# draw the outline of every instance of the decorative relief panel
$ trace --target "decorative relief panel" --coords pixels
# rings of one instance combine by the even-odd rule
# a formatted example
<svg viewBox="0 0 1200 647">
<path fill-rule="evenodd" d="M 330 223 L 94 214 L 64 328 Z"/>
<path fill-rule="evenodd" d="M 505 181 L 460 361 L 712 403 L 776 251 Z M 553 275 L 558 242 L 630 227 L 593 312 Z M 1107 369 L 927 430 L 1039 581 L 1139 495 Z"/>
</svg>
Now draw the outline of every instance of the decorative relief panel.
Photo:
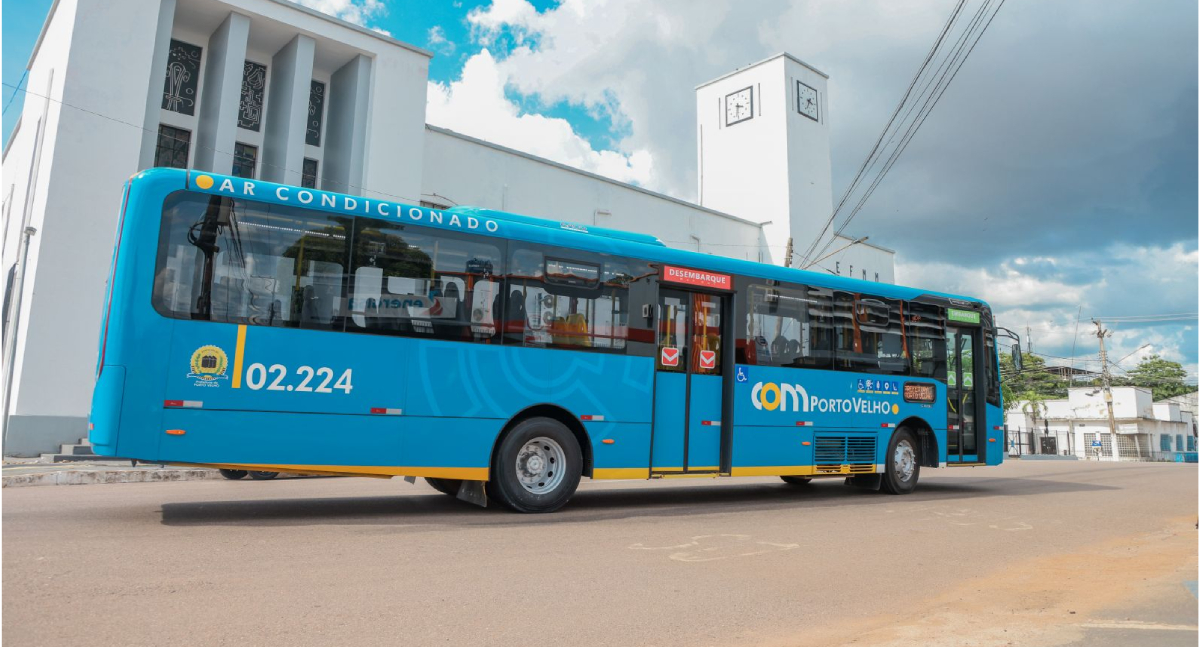
<svg viewBox="0 0 1200 647">
<path fill-rule="evenodd" d="M 195 114 L 200 65 L 202 54 L 202 47 L 171 39 L 163 93 L 162 109 L 172 111 L 190 116 Z"/>
<path fill-rule="evenodd" d="M 321 134 L 326 85 L 316 80 L 311 81 L 306 132 L 306 144 L 316 147 L 321 146 Z"/>
<path fill-rule="evenodd" d="M 264 90 L 267 70 L 266 66 L 245 60 L 238 118 L 238 127 L 256 132 L 260 130 L 263 112 Z"/>
</svg>

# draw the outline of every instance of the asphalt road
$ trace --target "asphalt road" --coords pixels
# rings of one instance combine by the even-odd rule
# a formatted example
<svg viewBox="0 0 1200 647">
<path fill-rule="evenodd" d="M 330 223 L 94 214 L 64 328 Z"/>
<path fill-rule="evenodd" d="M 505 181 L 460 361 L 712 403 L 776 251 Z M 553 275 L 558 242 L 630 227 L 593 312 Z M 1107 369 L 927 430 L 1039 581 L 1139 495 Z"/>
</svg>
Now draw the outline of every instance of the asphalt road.
<svg viewBox="0 0 1200 647">
<path fill-rule="evenodd" d="M 865 492 L 828 481 L 799 489 L 774 479 L 587 482 L 566 509 L 553 515 L 527 516 L 465 505 L 427 487 L 398 480 L 315 478 L 254 482 L 207 481 L 19 488 L 3 491 L 3 643 L 7 645 L 205 645 L 689 645 L 1195 645 L 1197 641 L 1197 470 L 1196 465 L 1025 461 L 992 468 L 926 469 L 917 494 L 900 497 Z"/>
</svg>

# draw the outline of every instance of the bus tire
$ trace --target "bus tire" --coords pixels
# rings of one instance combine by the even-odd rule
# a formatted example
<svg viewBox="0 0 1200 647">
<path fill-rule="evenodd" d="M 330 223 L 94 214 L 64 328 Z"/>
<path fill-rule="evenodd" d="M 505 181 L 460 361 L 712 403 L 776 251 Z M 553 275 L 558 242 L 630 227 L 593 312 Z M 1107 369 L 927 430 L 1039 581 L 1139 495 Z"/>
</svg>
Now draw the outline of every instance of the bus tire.
<svg viewBox="0 0 1200 647">
<path fill-rule="evenodd" d="M 566 504 L 577 488 L 582 474 L 582 453 L 574 434 L 557 420 L 537 416 L 521 422 L 511 429 L 500 441 L 492 471 L 492 489 L 500 501 L 515 511 L 526 513 L 542 513 L 553 512 Z"/>
<path fill-rule="evenodd" d="M 220 474 L 225 478 L 231 480 L 237 480 L 245 478 L 249 473 L 245 470 L 223 469 L 219 469 Z"/>
<path fill-rule="evenodd" d="M 809 485 L 812 481 L 811 477 L 795 476 L 780 476 L 781 480 L 791 485 L 798 486 L 804 486 Z"/>
<path fill-rule="evenodd" d="M 249 475 L 252 479 L 257 480 L 268 480 L 276 478 L 279 474 L 277 472 L 263 471 L 248 471 Z"/>
<path fill-rule="evenodd" d="M 919 478 L 920 468 L 920 451 L 916 436 L 908 427 L 901 427 L 892 435 L 885 458 L 886 469 L 882 476 L 881 489 L 889 494 L 909 494 L 915 490 Z"/>
<path fill-rule="evenodd" d="M 437 491 L 456 498 L 463 480 L 425 477 L 426 482 Z"/>
</svg>

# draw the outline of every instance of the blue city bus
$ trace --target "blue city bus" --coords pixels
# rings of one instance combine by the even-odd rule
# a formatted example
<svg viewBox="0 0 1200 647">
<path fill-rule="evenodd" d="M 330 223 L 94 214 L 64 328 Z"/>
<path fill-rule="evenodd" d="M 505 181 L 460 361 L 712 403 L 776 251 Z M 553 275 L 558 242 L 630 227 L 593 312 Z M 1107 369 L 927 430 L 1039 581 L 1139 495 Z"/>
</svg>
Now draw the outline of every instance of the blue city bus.
<svg viewBox="0 0 1200 647">
<path fill-rule="evenodd" d="M 995 328 L 989 307 L 980 300 L 672 249 L 650 236 L 468 207 L 441 210 L 195 171 L 155 169 L 136 174 L 126 185 L 105 303 L 89 435 L 96 453 L 153 462 L 266 472 L 425 478 L 438 490 L 478 504 L 494 499 L 519 512 L 548 512 L 564 506 L 584 476 L 599 479 L 776 476 L 797 487 L 823 476 L 898 495 L 914 491 L 922 468 L 998 465 L 1005 455 Z"/>
</svg>

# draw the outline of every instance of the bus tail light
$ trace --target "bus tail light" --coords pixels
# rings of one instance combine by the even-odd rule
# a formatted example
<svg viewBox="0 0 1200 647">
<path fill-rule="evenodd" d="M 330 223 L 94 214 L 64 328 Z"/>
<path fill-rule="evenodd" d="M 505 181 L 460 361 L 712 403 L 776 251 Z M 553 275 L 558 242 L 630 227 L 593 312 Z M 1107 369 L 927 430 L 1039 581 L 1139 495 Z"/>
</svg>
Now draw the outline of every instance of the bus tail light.
<svg viewBox="0 0 1200 647">
<path fill-rule="evenodd" d="M 584 422 L 593 421 L 604 421 L 605 417 L 602 415 L 581 415 L 580 417 L 581 421 L 586 421 Z"/>
<path fill-rule="evenodd" d="M 202 401 L 176 400 L 164 400 L 164 407 L 169 408 L 202 408 Z"/>
<path fill-rule="evenodd" d="M 933 403 L 936 399 L 936 388 L 934 384 L 921 382 L 908 382 L 904 384 L 903 393 L 903 397 L 906 402 L 927 403 Z"/>
<path fill-rule="evenodd" d="M 797 421 L 794 425 L 801 427 L 810 427 L 814 424 L 810 421 Z"/>
<path fill-rule="evenodd" d="M 402 409 L 396 408 L 387 408 L 374 407 L 370 408 L 370 414 L 387 415 L 402 415 Z"/>
</svg>

